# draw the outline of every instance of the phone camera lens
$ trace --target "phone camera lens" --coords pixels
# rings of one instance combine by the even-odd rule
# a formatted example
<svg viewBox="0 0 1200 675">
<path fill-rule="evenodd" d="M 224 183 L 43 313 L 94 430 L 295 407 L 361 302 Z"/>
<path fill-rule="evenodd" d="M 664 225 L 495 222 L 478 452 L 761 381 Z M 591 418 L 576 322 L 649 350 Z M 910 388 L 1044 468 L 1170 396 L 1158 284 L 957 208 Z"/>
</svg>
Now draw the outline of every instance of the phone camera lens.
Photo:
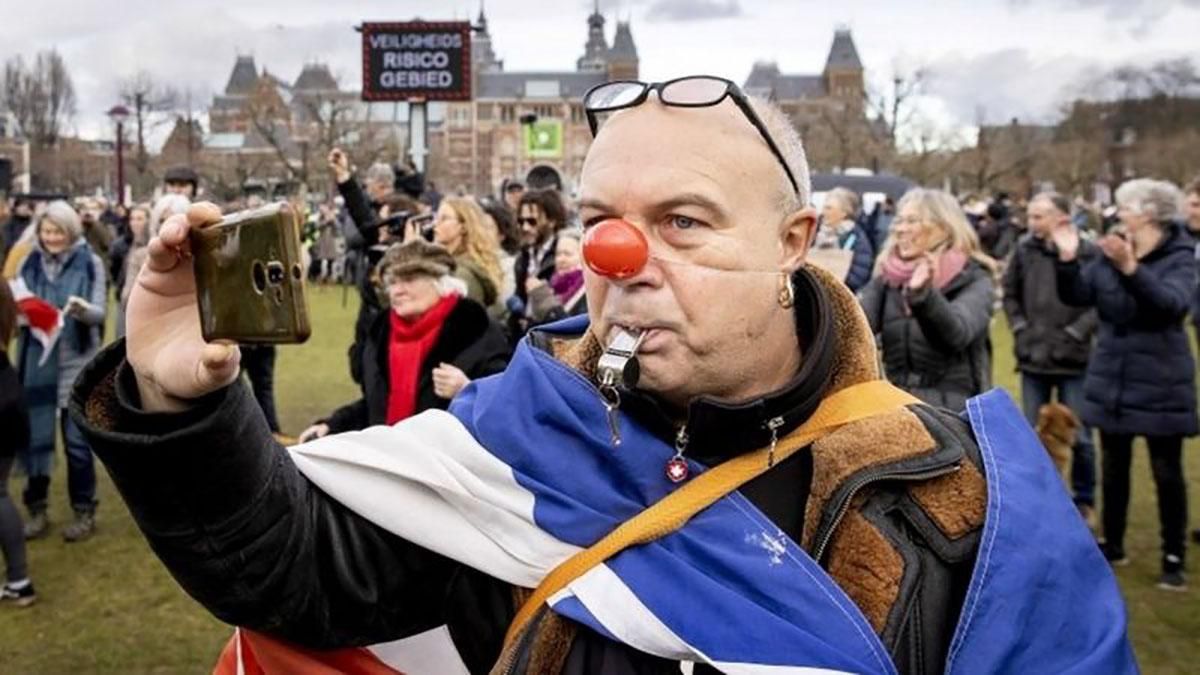
<svg viewBox="0 0 1200 675">
<path fill-rule="evenodd" d="M 286 275 L 283 265 L 275 260 L 266 265 L 268 283 L 272 286 L 278 286 L 284 282 Z"/>
<path fill-rule="evenodd" d="M 254 261 L 251 270 L 254 289 L 261 294 L 266 290 L 268 280 L 266 269 L 261 261 Z"/>
</svg>

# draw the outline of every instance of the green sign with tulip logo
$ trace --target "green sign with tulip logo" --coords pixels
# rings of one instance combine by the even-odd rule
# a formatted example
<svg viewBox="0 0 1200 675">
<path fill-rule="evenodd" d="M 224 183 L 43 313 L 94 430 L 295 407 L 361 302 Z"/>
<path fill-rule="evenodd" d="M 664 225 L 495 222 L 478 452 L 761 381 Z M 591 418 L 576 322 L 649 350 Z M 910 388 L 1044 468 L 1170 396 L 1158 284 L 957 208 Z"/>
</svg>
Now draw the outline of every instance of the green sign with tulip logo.
<svg viewBox="0 0 1200 675">
<path fill-rule="evenodd" d="M 533 158 L 561 158 L 563 153 L 563 125 L 562 120 L 551 119 L 547 120 L 540 120 L 524 126 L 524 137 L 527 156 Z"/>
</svg>

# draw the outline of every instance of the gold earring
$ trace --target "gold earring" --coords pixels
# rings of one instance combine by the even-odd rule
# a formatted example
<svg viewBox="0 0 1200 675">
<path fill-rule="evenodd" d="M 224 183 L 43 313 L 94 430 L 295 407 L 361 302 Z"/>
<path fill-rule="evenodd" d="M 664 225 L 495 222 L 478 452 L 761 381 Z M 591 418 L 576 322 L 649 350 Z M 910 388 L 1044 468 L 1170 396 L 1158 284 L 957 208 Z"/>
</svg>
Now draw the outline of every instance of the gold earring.
<svg viewBox="0 0 1200 675">
<path fill-rule="evenodd" d="M 795 291 L 790 276 L 785 272 L 781 272 L 781 282 L 778 297 L 778 303 L 784 309 L 789 309 L 793 307 L 795 303 Z"/>
</svg>

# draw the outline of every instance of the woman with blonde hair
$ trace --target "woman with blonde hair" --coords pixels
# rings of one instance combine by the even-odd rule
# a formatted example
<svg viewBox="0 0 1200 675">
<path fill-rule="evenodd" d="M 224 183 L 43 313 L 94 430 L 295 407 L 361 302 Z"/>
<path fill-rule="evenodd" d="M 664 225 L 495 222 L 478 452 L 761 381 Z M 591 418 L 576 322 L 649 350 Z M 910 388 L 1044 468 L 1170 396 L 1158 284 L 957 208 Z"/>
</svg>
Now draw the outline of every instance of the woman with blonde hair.
<svg viewBox="0 0 1200 675">
<path fill-rule="evenodd" d="M 898 205 L 898 213 L 877 264 L 877 276 L 861 291 L 860 300 L 872 328 L 880 340 L 887 379 L 930 404 L 961 411 L 967 399 L 991 387 L 990 345 L 988 332 L 995 301 L 995 262 L 982 253 L 976 236 L 957 201 L 947 192 L 931 189 L 913 189 L 904 195 Z"/>
<path fill-rule="evenodd" d="M 486 226 L 486 216 L 483 210 L 473 199 L 464 197 L 449 197 L 443 199 L 436 213 L 433 231 L 433 240 L 450 252 L 455 259 L 457 276 L 467 284 L 467 297 L 488 309 L 496 304 L 499 298 L 499 290 L 503 277 L 497 253 L 499 245 L 495 237 Z"/>
</svg>

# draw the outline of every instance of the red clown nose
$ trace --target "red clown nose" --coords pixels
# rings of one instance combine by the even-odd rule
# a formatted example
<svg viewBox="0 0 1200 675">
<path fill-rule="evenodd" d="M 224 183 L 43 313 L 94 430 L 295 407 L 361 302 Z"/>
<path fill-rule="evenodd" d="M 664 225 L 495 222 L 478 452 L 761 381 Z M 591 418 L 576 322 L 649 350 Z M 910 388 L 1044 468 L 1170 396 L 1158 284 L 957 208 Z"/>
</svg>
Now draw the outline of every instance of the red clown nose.
<svg viewBox="0 0 1200 675">
<path fill-rule="evenodd" d="M 626 279 L 639 273 L 648 261 L 648 243 L 642 232 L 629 222 L 616 218 L 604 220 L 588 229 L 583 241 L 583 256 L 589 268 L 597 274 L 614 279 Z"/>
</svg>

